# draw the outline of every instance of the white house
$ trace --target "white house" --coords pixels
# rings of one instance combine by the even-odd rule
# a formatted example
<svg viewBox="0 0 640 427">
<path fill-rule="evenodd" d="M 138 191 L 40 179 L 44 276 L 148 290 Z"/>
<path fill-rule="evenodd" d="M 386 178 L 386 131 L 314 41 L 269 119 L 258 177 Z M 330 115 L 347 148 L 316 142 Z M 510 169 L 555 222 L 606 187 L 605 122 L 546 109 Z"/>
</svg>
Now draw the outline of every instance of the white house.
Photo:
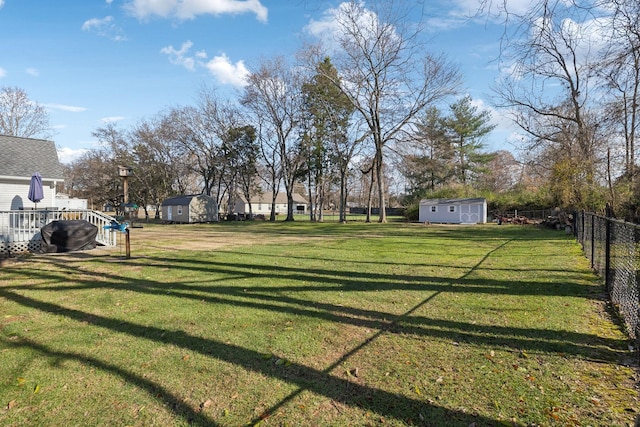
<svg viewBox="0 0 640 427">
<path fill-rule="evenodd" d="M 271 214 L 272 196 L 273 192 L 266 192 L 251 197 L 251 210 L 254 215 L 261 214 L 267 216 Z M 288 205 L 287 195 L 284 193 L 277 193 L 276 198 L 275 210 L 276 214 L 287 215 Z M 308 205 L 308 201 L 303 197 L 297 193 L 293 193 L 294 213 L 307 213 Z M 235 213 L 243 215 L 249 215 L 249 202 L 242 196 L 238 196 L 236 202 Z"/>
<path fill-rule="evenodd" d="M 37 207 L 42 209 L 56 206 L 56 184 L 63 182 L 63 168 L 59 161 L 54 141 L 0 135 L 0 211 L 27 209 L 36 208 L 35 204 L 28 199 L 29 188 L 31 177 L 36 171 L 42 175 L 44 199 L 37 203 Z"/>
<path fill-rule="evenodd" d="M 487 222 L 487 203 L 485 198 L 465 198 L 463 199 L 424 199 L 420 201 L 419 212 L 419 222 L 457 224 L 474 224 Z"/>
<path fill-rule="evenodd" d="M 162 220 L 177 223 L 192 223 L 211 222 L 218 221 L 218 207 L 215 199 L 210 196 L 202 194 L 196 195 L 185 195 L 169 198 L 163 201 L 161 205 L 162 213 Z"/>
</svg>

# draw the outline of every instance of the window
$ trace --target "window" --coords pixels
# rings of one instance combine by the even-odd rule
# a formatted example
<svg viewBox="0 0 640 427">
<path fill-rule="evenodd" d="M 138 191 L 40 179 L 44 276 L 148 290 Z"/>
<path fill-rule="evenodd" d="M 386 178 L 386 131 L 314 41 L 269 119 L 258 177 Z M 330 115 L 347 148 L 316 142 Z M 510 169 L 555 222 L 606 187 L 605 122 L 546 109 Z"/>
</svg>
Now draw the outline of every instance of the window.
<svg viewBox="0 0 640 427">
<path fill-rule="evenodd" d="M 179 205 L 177 207 L 177 214 L 178 216 L 182 215 L 182 207 L 183 206 Z"/>
<path fill-rule="evenodd" d="M 454 213 L 456 210 L 454 205 L 450 205 L 452 206 L 449 206 L 449 211 L 450 213 Z"/>
<path fill-rule="evenodd" d="M 433 213 L 437 212 L 437 206 L 431 206 L 431 212 Z"/>
</svg>

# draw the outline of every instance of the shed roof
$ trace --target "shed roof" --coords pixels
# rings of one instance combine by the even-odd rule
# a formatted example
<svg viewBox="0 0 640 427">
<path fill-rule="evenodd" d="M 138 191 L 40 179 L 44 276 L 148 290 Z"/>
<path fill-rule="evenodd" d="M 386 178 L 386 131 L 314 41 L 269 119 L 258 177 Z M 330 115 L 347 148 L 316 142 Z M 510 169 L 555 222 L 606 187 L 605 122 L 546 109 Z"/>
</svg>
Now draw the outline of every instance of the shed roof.
<svg viewBox="0 0 640 427">
<path fill-rule="evenodd" d="M 484 198 L 453 198 L 449 199 L 423 199 L 420 201 L 420 205 L 453 205 L 458 204 L 479 203 L 483 203 L 487 200 Z"/>
<path fill-rule="evenodd" d="M 37 139 L 0 135 L 0 176 L 4 176 L 24 178 L 30 178 L 34 172 L 39 172 L 44 179 L 63 180 L 63 168 L 59 161 L 54 141 Z"/>
<path fill-rule="evenodd" d="M 181 195 L 173 197 L 166 199 L 162 202 L 161 206 L 178 206 L 176 205 L 184 206 L 189 205 L 194 198 L 199 198 L 201 197 L 213 199 L 212 197 L 204 194 L 196 194 L 192 195 Z"/>
</svg>

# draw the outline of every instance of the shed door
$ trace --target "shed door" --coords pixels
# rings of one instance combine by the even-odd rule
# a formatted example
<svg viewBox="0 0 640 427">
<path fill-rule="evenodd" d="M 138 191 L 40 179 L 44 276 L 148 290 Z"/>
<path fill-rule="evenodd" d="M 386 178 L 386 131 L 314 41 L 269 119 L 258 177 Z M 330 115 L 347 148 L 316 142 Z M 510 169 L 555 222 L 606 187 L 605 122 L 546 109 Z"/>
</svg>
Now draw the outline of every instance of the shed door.
<svg viewBox="0 0 640 427">
<path fill-rule="evenodd" d="M 168 206 L 167 207 L 167 219 L 168 221 L 172 221 L 172 206 L 170 205 Z"/>
<path fill-rule="evenodd" d="M 462 204 L 460 207 L 460 221 L 463 223 L 480 223 L 480 205 L 476 204 Z"/>
</svg>

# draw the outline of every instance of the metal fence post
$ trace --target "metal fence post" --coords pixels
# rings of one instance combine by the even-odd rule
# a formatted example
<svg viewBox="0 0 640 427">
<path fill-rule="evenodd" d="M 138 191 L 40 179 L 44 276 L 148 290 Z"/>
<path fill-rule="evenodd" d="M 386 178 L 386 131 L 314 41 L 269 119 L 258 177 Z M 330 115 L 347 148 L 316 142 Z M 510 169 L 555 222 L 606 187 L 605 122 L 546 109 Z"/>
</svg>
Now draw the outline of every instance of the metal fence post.
<svg viewBox="0 0 640 427">
<path fill-rule="evenodd" d="M 595 216 L 593 213 L 591 216 L 591 257 L 590 255 L 591 263 L 591 269 L 595 268 L 595 237 Z"/>
<path fill-rule="evenodd" d="M 605 278 L 605 288 L 607 289 L 607 293 L 611 291 L 610 270 L 610 260 L 611 254 L 610 250 L 611 246 L 611 227 L 612 225 L 611 210 L 609 206 L 607 206 L 606 214 L 605 243 L 605 270 L 604 274 Z"/>
</svg>

